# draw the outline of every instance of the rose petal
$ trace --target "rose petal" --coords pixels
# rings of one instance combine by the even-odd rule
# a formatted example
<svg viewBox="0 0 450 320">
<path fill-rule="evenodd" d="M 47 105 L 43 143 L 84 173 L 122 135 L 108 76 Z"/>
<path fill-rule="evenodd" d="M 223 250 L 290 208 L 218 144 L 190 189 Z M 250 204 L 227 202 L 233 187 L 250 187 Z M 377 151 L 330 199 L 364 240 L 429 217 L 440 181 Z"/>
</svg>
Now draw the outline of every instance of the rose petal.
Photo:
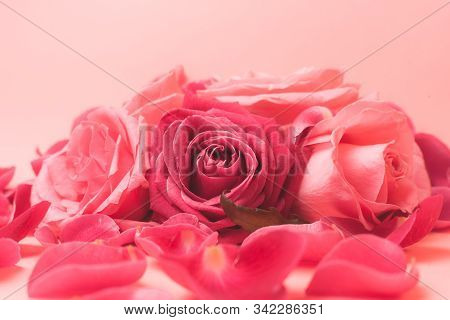
<svg viewBox="0 0 450 320">
<path fill-rule="evenodd" d="M 442 195 L 443 199 L 443 205 L 441 213 L 439 217 L 440 222 L 441 221 L 450 221 L 450 187 L 432 187 L 432 194 L 435 195 Z"/>
<path fill-rule="evenodd" d="M 9 224 L 0 229 L 0 237 L 10 238 L 16 241 L 19 241 L 25 237 L 37 227 L 44 217 L 47 211 L 50 206 L 50 202 L 43 201 L 33 206 L 24 212 L 16 218 Z"/>
<path fill-rule="evenodd" d="M 415 137 L 416 142 L 419 146 L 423 154 L 426 166 L 428 172 L 433 186 L 446 186 L 450 187 L 450 149 L 441 141 L 433 135 L 422 133 L 418 133 Z"/>
<path fill-rule="evenodd" d="M 421 202 L 418 207 L 405 222 L 390 234 L 387 238 L 388 239 L 404 247 L 410 246 L 425 237 L 433 228 L 442 210 L 443 202 L 443 198 L 440 194 L 439 195 L 431 196 Z"/>
<path fill-rule="evenodd" d="M 0 168 L 0 191 L 2 191 L 5 189 L 12 179 L 14 175 L 15 169 L 15 167 L 9 167 L 7 168 Z"/>
<path fill-rule="evenodd" d="M 128 285 L 138 280 L 146 270 L 146 258 L 140 250 L 132 247 L 122 248 L 90 243 L 76 242 L 68 242 L 60 245 L 49 247 L 42 255 L 33 269 L 28 286 L 29 296 L 35 298 L 60 298 L 86 294 L 110 287 Z"/>
<path fill-rule="evenodd" d="M 10 207 L 11 207 L 9 200 L 1 193 L 0 194 L 0 228 L 8 224 L 11 220 L 13 216 L 12 212 Z"/>
<path fill-rule="evenodd" d="M 213 233 L 210 229 L 200 223 L 196 217 L 186 214 L 179 214 L 172 217 L 161 225 L 153 227 L 145 228 L 135 237 L 136 244 L 148 254 L 155 257 L 163 255 L 166 257 L 174 257 L 186 259 L 198 253 L 203 247 L 217 243 L 217 233 Z"/>
<path fill-rule="evenodd" d="M 174 298 L 168 293 L 164 291 L 157 289 L 144 288 L 140 287 L 124 286 L 126 287 L 118 287 L 108 288 L 101 290 L 83 296 L 80 298 L 87 300 L 170 300 Z"/>
<path fill-rule="evenodd" d="M 0 238 L 0 268 L 5 267 L 13 266 L 14 265 L 19 261 L 21 256 L 20 253 L 20 248 L 17 242 L 11 239 L 7 238 Z"/>
<path fill-rule="evenodd" d="M 34 237 L 43 245 L 46 246 L 59 243 L 58 237 L 56 234 L 55 230 L 53 229 L 48 225 L 42 225 L 37 228 L 34 233 Z"/>
<path fill-rule="evenodd" d="M 328 253 L 319 264 L 306 292 L 309 294 L 320 295 L 347 296 L 391 297 L 396 296 L 412 288 L 417 282 L 418 273 L 415 269 L 408 271 L 406 257 L 402 249 L 391 241 L 369 234 L 365 234 L 345 239 L 335 246 L 333 250 Z"/>
<path fill-rule="evenodd" d="M 275 226 L 259 229 L 246 238 L 240 247 L 232 245 L 214 245 L 204 248 L 190 261 L 178 261 L 175 257 L 171 259 L 160 259 L 161 266 L 173 279 L 191 290 L 201 299 L 264 299 L 280 297 L 283 292 L 282 282 L 288 274 L 297 264 L 303 251 L 302 238 L 298 233 Z"/>
<path fill-rule="evenodd" d="M 77 217 L 67 223 L 64 224 L 61 230 L 60 240 L 63 242 L 75 241 L 90 242 L 99 239 L 107 239 L 118 236 L 120 234 L 119 227 L 114 221 L 113 219 L 108 216 L 100 214 L 93 214 L 91 215 L 85 215 Z"/>
<path fill-rule="evenodd" d="M 280 226 L 282 228 L 298 233 L 302 237 L 303 247 L 303 254 L 300 262 L 310 262 L 315 263 L 320 261 L 337 243 L 343 239 L 343 233 L 334 226 L 330 226 L 322 221 L 318 221 L 311 224 L 290 225 Z"/>
</svg>

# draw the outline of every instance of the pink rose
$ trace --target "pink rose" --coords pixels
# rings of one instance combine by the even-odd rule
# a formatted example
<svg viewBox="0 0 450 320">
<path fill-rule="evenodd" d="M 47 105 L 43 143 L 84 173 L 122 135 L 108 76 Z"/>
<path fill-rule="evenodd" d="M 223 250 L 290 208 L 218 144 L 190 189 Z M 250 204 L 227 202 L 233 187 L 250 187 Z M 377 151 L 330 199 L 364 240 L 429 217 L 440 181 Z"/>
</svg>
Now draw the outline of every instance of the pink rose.
<svg viewBox="0 0 450 320">
<path fill-rule="evenodd" d="M 358 99 L 358 90 L 357 86 L 343 83 L 343 73 L 335 69 L 326 69 L 304 68 L 294 73 L 284 77 L 279 77 L 258 73 L 251 73 L 243 77 L 233 77 L 223 81 L 213 79 L 208 81 L 193 83 L 189 86 L 201 97 L 208 98 L 215 98 L 224 103 L 236 102 L 245 107 L 251 112 L 255 114 L 275 119 L 282 124 L 292 123 L 296 116 L 308 107 L 317 106 L 324 106 L 335 112 Z"/>
<path fill-rule="evenodd" d="M 46 222 L 62 220 L 76 215 L 101 213 L 116 217 L 125 217 L 131 219 L 140 219 L 148 213 L 148 188 L 137 159 L 139 134 L 136 119 L 126 114 L 124 110 L 104 107 L 96 107 L 85 112 L 75 120 L 68 142 L 58 151 L 45 157 L 32 189 L 32 202 L 49 201 L 52 205 L 45 219 Z"/>
<path fill-rule="evenodd" d="M 290 141 L 272 120 L 254 116 L 237 104 L 225 104 L 212 100 L 199 99 L 192 95 L 185 100 L 185 108 L 171 111 L 162 118 L 158 128 L 161 138 L 160 152 L 155 156 L 154 167 L 150 172 L 150 206 L 154 213 L 155 219 L 164 220 L 178 213 L 189 213 L 199 217 L 199 220 L 215 230 L 234 225 L 226 216 L 220 204 L 220 198 L 223 193 L 234 202 L 240 205 L 253 208 L 275 208 L 281 212 L 288 212 L 293 201 L 292 194 L 285 191 L 294 188 L 300 176 L 296 171 L 297 163 L 292 151 Z"/>
<path fill-rule="evenodd" d="M 299 210 L 301 217 L 313 222 L 323 216 L 349 218 L 359 221 L 366 229 L 371 230 L 385 218 L 388 213 L 405 214 L 411 213 L 421 201 L 430 195 L 430 182 L 421 152 L 414 140 L 414 134 L 409 124 L 407 116 L 395 106 L 384 102 L 358 101 L 344 108 L 333 117 L 322 120 L 313 127 L 304 141 L 305 150 L 310 156 L 299 192 Z"/>
</svg>

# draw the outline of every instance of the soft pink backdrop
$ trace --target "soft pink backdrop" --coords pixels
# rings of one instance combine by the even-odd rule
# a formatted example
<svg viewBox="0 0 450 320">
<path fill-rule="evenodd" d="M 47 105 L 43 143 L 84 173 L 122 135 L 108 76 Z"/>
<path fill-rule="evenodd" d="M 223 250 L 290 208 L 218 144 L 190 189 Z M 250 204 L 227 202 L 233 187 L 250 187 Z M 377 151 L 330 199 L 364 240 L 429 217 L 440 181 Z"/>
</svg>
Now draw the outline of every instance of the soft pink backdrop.
<svg viewBox="0 0 450 320">
<path fill-rule="evenodd" d="M 153 77 L 177 64 L 183 64 L 191 77 L 204 77 L 214 74 L 224 76 L 243 73 L 250 69 L 278 74 L 284 74 L 307 65 L 348 67 L 381 46 L 444 3 L 442 0 L 412 1 L 311 1 L 286 0 L 256 1 L 229 0 L 225 1 L 198 0 L 182 1 L 49 1 L 1 0 L 133 88 L 138 89 Z M 0 3 L 0 109 L 0 166 L 18 165 L 18 177 L 31 177 L 29 162 L 36 146 L 46 148 L 53 141 L 66 135 L 72 119 L 87 107 L 100 104 L 118 106 L 133 94 L 131 90 L 84 60 Z M 420 131 L 428 131 L 441 137 L 446 143 L 450 143 L 449 117 L 450 89 L 450 9 L 449 5 L 348 72 L 348 81 L 363 83 L 363 93 L 379 92 L 381 98 L 395 101 L 408 111 Z M 450 291 L 449 286 L 438 280 L 450 269 L 448 258 L 445 264 L 439 264 L 433 255 L 431 262 L 425 259 L 424 268 L 433 262 L 426 277 L 442 290 Z M 438 248 L 432 252 L 442 249 L 449 258 L 449 250 Z M 428 241 L 443 244 L 437 238 Z"/>
</svg>

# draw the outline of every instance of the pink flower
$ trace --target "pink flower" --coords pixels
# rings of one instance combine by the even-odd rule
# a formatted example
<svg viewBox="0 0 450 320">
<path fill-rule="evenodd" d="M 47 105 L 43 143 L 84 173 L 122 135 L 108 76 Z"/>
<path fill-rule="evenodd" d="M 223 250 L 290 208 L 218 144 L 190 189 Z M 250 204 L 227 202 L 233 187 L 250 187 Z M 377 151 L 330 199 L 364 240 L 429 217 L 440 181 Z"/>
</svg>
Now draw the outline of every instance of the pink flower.
<svg viewBox="0 0 450 320">
<path fill-rule="evenodd" d="M 421 201 L 430 195 L 430 183 L 421 152 L 414 140 L 414 136 L 406 115 L 388 103 L 367 101 L 359 101 L 339 111 L 333 118 L 326 118 L 315 125 L 309 132 L 303 143 L 306 153 L 310 155 L 299 193 L 299 215 L 308 221 L 315 221 L 324 216 L 329 217 L 348 218 L 358 221 L 368 230 L 372 230 L 375 226 L 393 215 L 407 215 L 413 211 Z"/>
<path fill-rule="evenodd" d="M 226 216 L 220 205 L 220 198 L 223 193 L 236 204 L 253 208 L 266 208 L 273 207 L 284 213 L 288 212 L 293 201 L 292 192 L 288 193 L 285 189 L 290 190 L 296 187 L 301 176 L 298 170 L 297 161 L 292 150 L 293 146 L 288 136 L 270 119 L 253 116 L 237 104 L 225 104 L 212 100 L 199 99 L 193 95 L 185 99 L 185 108 L 170 111 L 162 118 L 157 129 L 162 144 L 158 152 L 150 152 L 149 156 L 154 158 L 153 168 L 149 172 L 150 194 L 150 206 L 154 213 L 154 219 L 163 220 L 182 212 L 193 214 L 210 227 L 216 230 L 234 225 Z"/>
<path fill-rule="evenodd" d="M 339 70 L 329 69 L 303 68 L 294 73 L 284 77 L 279 77 L 258 73 L 251 73 L 243 77 L 235 77 L 225 80 L 218 80 L 214 79 L 189 85 L 202 98 L 215 98 L 224 103 L 236 102 L 245 107 L 254 114 L 276 119 L 280 123 L 285 124 L 292 123 L 296 116 L 309 107 L 316 106 L 324 106 L 335 112 L 358 99 L 358 90 L 357 86 L 343 83 L 343 75 Z"/>
<path fill-rule="evenodd" d="M 126 114 L 123 110 L 104 107 L 96 107 L 85 112 L 75 120 L 68 142 L 60 150 L 48 155 L 43 159 L 42 166 L 33 185 L 32 196 L 32 204 L 44 200 L 51 202 L 52 206 L 44 221 L 48 222 L 58 221 L 71 217 L 84 214 L 105 214 L 114 217 L 125 217 L 131 219 L 139 219 L 145 216 L 148 210 L 148 192 L 147 183 L 142 173 L 138 159 L 138 138 L 139 134 L 136 119 Z"/>
</svg>

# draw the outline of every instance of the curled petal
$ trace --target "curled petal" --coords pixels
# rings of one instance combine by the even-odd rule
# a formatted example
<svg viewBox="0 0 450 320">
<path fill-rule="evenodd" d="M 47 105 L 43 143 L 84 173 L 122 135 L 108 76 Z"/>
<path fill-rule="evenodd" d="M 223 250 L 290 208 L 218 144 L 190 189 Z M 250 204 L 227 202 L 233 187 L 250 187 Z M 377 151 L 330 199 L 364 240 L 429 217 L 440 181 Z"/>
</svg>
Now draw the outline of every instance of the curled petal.
<svg viewBox="0 0 450 320">
<path fill-rule="evenodd" d="M 120 246 L 131 245 L 135 243 L 136 229 L 127 229 L 118 235 L 107 239 L 105 240 L 105 244 L 112 246 Z"/>
<path fill-rule="evenodd" d="M 297 136 L 303 132 L 307 128 L 313 126 L 317 123 L 324 119 L 331 118 L 333 115 L 330 109 L 324 107 L 316 106 L 307 109 L 300 113 L 296 118 L 292 124 L 295 130 L 295 136 Z"/>
<path fill-rule="evenodd" d="M 14 191 L 13 200 L 13 207 L 14 216 L 17 217 L 31 207 L 30 198 L 32 186 L 30 183 L 22 183 L 17 186 Z"/>
<path fill-rule="evenodd" d="M 303 239 L 304 251 L 302 257 L 301 262 L 319 262 L 337 243 L 343 239 L 343 234 L 334 226 L 330 226 L 320 220 L 311 224 L 289 225 L 284 226 L 284 228 L 297 232 Z"/>
<path fill-rule="evenodd" d="M 145 288 L 139 287 L 126 286 L 124 287 L 116 287 L 108 288 L 101 290 L 97 291 L 93 293 L 82 296 L 81 298 L 87 300 L 170 300 L 174 298 L 168 293 L 164 291 L 156 289 Z"/>
<path fill-rule="evenodd" d="M 9 167 L 7 168 L 0 168 L 0 191 L 4 190 L 13 178 L 15 170 L 15 167 Z"/>
<path fill-rule="evenodd" d="M 59 243 L 59 239 L 58 238 L 57 233 L 51 226 L 47 225 L 42 225 L 37 228 L 34 233 L 34 237 L 43 245 L 45 246 Z"/>
<path fill-rule="evenodd" d="M 20 253 L 20 248 L 17 242 L 11 239 L 7 238 L 0 238 L 0 268 L 5 267 L 13 266 L 14 265 L 19 261 L 21 256 Z"/>
<path fill-rule="evenodd" d="M 223 244 L 207 246 L 189 261 L 180 261 L 175 258 L 169 259 L 162 258 L 160 262 L 164 270 L 176 281 L 190 289 L 201 299 L 261 299 L 278 298 L 283 294 L 284 290 L 282 283 L 286 276 L 297 264 L 303 251 L 302 240 L 298 233 L 287 230 L 282 227 L 275 226 L 263 228 L 258 230 L 245 239 L 241 246 Z"/>
<path fill-rule="evenodd" d="M 144 274 L 146 267 L 145 257 L 141 251 L 133 247 L 115 247 L 92 243 L 70 242 L 50 247 L 43 253 L 32 272 L 28 286 L 29 296 L 35 298 L 61 298 L 77 296 L 86 294 L 110 287 L 129 285 L 137 280 Z"/>
<path fill-rule="evenodd" d="M 37 227 L 44 217 L 50 205 L 50 202 L 43 201 L 31 207 L 16 218 L 9 224 L 0 229 L 0 237 L 10 238 L 16 241 L 19 241 L 25 237 Z"/>
<path fill-rule="evenodd" d="M 409 246 L 417 242 L 426 236 L 433 228 L 442 211 L 443 203 L 443 198 L 440 194 L 439 195 L 431 196 L 421 202 L 416 210 L 409 216 L 407 220 L 390 234 L 387 238 L 403 247 Z"/>
<path fill-rule="evenodd" d="M 11 220 L 13 216 L 13 214 L 10 207 L 10 203 L 8 199 L 1 193 L 0 194 L 0 228 L 8 224 Z"/>
<path fill-rule="evenodd" d="M 408 271 L 406 257 L 401 247 L 390 241 L 370 234 L 363 234 L 343 240 L 328 253 L 319 264 L 313 277 L 307 289 L 308 294 L 318 295 L 380 297 L 391 297 L 399 295 L 415 286 L 418 278 L 418 273 L 414 268 Z"/>
<path fill-rule="evenodd" d="M 77 241 L 90 242 L 99 239 L 107 239 L 118 236 L 120 234 L 119 227 L 114 221 L 113 219 L 108 216 L 100 214 L 94 214 L 90 215 L 84 215 L 77 217 L 62 226 L 60 238 L 61 242 Z"/>
<path fill-rule="evenodd" d="M 136 237 L 136 244 L 148 254 L 157 257 L 161 255 L 168 257 L 186 258 L 198 253 L 200 249 L 208 245 L 217 244 L 217 233 L 213 233 L 210 229 L 200 223 L 196 217 L 188 214 L 179 214 L 172 217 L 159 226 L 144 228 Z"/>
<path fill-rule="evenodd" d="M 450 226 L 450 187 L 436 186 L 438 187 L 432 187 L 432 194 L 435 195 L 442 195 L 443 199 L 443 205 L 441 213 L 435 227 L 438 228 Z"/>
<path fill-rule="evenodd" d="M 445 186 L 450 187 L 450 149 L 441 141 L 437 138 L 432 135 L 423 133 L 418 133 L 415 137 L 416 142 L 419 146 L 423 154 L 427 170 L 431 180 L 432 186 Z"/>
</svg>

